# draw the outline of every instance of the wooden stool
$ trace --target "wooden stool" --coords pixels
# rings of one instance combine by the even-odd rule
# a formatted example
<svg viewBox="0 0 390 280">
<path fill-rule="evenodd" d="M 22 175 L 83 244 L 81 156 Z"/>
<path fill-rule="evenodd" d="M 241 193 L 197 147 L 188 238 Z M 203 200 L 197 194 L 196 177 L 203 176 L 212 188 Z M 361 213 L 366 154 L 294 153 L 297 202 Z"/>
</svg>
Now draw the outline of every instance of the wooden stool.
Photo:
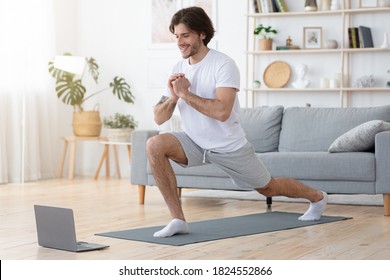
<svg viewBox="0 0 390 280">
<path fill-rule="evenodd" d="M 127 146 L 128 157 L 130 164 L 131 162 L 131 142 L 118 142 L 102 141 L 99 143 L 104 144 L 104 150 L 97 170 L 94 179 L 97 180 L 99 176 L 100 170 L 102 166 L 104 161 L 106 161 L 106 177 L 110 177 L 109 156 L 109 146 L 111 145 L 113 146 L 115 163 L 116 165 L 117 174 L 118 178 L 121 178 L 120 168 L 119 163 L 117 151 L 117 146 L 123 145 Z"/>
<path fill-rule="evenodd" d="M 107 141 L 107 137 L 91 137 L 69 136 L 64 136 L 63 138 L 64 142 L 64 146 L 61 163 L 58 176 L 60 179 L 62 176 L 63 170 L 66 157 L 68 144 L 70 143 L 70 153 L 69 166 L 69 170 L 68 179 L 73 179 L 74 177 L 75 160 L 76 154 L 76 145 L 77 141 Z"/>
</svg>

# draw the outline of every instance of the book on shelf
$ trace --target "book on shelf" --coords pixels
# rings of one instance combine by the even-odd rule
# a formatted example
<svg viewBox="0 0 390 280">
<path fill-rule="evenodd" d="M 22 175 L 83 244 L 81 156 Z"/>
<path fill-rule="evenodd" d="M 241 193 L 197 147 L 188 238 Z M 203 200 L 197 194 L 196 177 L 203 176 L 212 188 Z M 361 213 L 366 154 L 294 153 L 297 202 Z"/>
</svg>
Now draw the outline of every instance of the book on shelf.
<svg viewBox="0 0 390 280">
<path fill-rule="evenodd" d="M 283 12 L 287 12 L 288 10 L 286 5 L 285 0 L 253 0 L 254 2 L 255 12 L 262 13 L 266 13 Z"/>
<path fill-rule="evenodd" d="M 263 13 L 272 13 L 274 12 L 272 2 L 272 0 L 260 0 L 261 5 L 260 6 Z"/>
<path fill-rule="evenodd" d="M 273 12 L 280 12 L 277 6 L 276 0 L 271 0 Z"/>
<path fill-rule="evenodd" d="M 353 32 L 352 27 L 349 27 L 348 30 L 348 44 L 349 48 L 353 48 L 353 39 L 352 34 Z"/>
<path fill-rule="evenodd" d="M 285 5 L 285 0 L 275 0 L 277 8 L 279 11 L 280 12 L 285 12 L 289 11 L 287 9 L 286 3 Z"/>
<path fill-rule="evenodd" d="M 267 3 L 268 8 L 269 6 L 269 12 L 271 13 L 275 12 L 273 2 L 273 0 L 265 0 Z"/>
<path fill-rule="evenodd" d="M 262 13 L 261 6 L 261 0 L 253 0 L 253 5 L 255 14 L 256 13 Z"/>
<path fill-rule="evenodd" d="M 359 26 L 358 28 L 358 32 L 360 39 L 362 49 L 363 48 L 373 48 L 374 46 L 372 37 L 371 28 L 364 26 Z"/>
<path fill-rule="evenodd" d="M 359 34 L 358 29 L 359 28 L 353 27 L 349 27 L 348 29 L 349 47 L 350 48 L 360 48 Z"/>
<path fill-rule="evenodd" d="M 354 41 L 353 40 L 354 46 L 354 48 L 359 48 L 361 47 L 360 43 L 360 39 L 359 32 L 358 28 L 354 27 L 353 29 L 354 33 L 353 35 Z"/>
</svg>

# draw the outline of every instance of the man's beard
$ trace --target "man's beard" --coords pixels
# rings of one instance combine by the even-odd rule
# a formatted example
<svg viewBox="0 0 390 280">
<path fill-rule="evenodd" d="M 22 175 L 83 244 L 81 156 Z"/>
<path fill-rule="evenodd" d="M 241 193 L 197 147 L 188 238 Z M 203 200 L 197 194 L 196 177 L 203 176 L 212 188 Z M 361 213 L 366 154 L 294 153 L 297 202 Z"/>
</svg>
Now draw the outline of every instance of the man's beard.
<svg viewBox="0 0 390 280">
<path fill-rule="evenodd" d="M 198 42 L 194 44 L 189 46 L 190 50 L 189 54 L 186 54 L 182 53 L 182 57 L 185 59 L 189 58 L 197 54 L 200 47 L 200 43 L 201 44 L 198 40 Z"/>
</svg>

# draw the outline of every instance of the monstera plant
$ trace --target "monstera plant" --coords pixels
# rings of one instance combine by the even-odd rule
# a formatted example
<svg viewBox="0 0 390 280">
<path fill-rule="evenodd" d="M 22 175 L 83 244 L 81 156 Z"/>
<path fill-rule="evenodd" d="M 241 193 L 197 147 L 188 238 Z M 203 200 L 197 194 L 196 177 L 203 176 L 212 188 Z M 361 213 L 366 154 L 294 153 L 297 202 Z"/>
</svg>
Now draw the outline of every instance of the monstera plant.
<svg viewBox="0 0 390 280">
<path fill-rule="evenodd" d="M 53 61 L 49 61 L 48 66 L 49 72 L 56 81 L 56 89 L 57 97 L 61 99 L 65 104 L 72 105 L 76 111 L 84 111 L 83 103 L 90 98 L 111 88 L 112 90 L 112 94 L 121 100 L 128 103 L 134 103 L 134 97 L 130 89 L 130 85 L 126 82 L 124 78 L 116 76 L 109 84 L 109 86 L 94 93 L 88 94 L 86 89 L 82 82 L 82 77 L 79 77 L 74 74 L 60 70 L 54 67 Z M 99 67 L 96 61 L 93 57 L 86 58 L 86 61 L 88 72 L 96 83 L 98 85 L 99 73 Z M 66 55 L 72 55 L 67 53 Z"/>
<path fill-rule="evenodd" d="M 76 136 L 99 136 L 101 131 L 102 124 L 99 112 L 95 110 L 91 111 L 85 111 L 83 106 L 85 101 L 97 95 L 110 89 L 112 94 L 119 99 L 127 103 L 134 103 L 134 97 L 131 91 L 130 86 L 122 77 L 115 76 L 108 86 L 102 89 L 92 93 L 87 93 L 87 89 L 83 84 L 82 77 L 76 75 L 56 68 L 55 69 L 53 60 L 48 62 L 48 70 L 51 75 L 56 81 L 56 86 L 55 88 L 57 96 L 63 103 L 73 106 L 74 110 L 73 117 L 73 131 Z M 98 84 L 99 74 L 99 67 L 96 61 L 93 57 L 86 58 L 87 72 L 93 79 L 96 84 Z M 67 52 L 65 55 L 72 55 Z"/>
</svg>

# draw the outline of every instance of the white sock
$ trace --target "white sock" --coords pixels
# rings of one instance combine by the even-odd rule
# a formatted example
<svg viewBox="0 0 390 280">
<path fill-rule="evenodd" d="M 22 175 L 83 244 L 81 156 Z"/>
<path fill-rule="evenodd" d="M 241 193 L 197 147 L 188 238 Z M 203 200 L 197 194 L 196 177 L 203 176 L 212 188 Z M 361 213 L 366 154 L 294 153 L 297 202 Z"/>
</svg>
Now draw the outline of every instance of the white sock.
<svg viewBox="0 0 390 280">
<path fill-rule="evenodd" d="M 154 233 L 153 237 L 168 237 L 172 236 L 176 234 L 184 234 L 189 232 L 189 228 L 187 222 L 184 221 L 179 219 L 173 219 L 168 225 L 161 230 Z"/>
<path fill-rule="evenodd" d="M 301 216 L 298 219 L 302 221 L 315 221 L 320 219 L 322 214 L 325 210 L 327 204 L 328 196 L 325 192 L 322 192 L 324 197 L 323 198 L 323 199 L 319 201 L 314 203 L 310 203 L 310 206 L 308 210 Z"/>
</svg>

